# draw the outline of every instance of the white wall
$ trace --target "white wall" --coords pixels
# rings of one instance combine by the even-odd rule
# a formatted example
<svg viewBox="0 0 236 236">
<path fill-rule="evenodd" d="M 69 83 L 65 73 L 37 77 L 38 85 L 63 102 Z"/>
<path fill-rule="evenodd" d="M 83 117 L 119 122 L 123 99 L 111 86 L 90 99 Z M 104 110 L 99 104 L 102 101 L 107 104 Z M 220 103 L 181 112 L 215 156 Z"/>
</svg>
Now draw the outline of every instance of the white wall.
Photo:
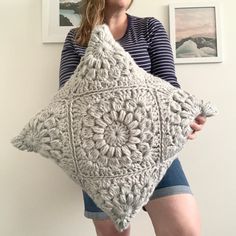
<svg viewBox="0 0 236 236">
<path fill-rule="evenodd" d="M 0 37 L 0 103 L 1 107 L 0 138 L 1 147 L 0 152 L 0 236 L 49 236 L 53 235 L 62 236 L 78 235 L 91 236 L 95 234 L 92 222 L 83 216 L 83 205 L 81 188 L 73 182 L 52 162 L 36 154 L 18 151 L 8 141 L 19 132 L 24 124 L 39 110 L 45 106 L 58 88 L 59 63 L 62 44 L 41 44 L 41 0 L 16 0 L 6 1 L 0 0 L 0 28 L 2 33 Z M 236 173 L 235 168 L 236 162 L 234 158 L 236 153 L 235 132 L 236 115 L 234 101 L 236 100 L 235 61 L 236 50 L 235 45 L 236 40 L 235 15 L 236 2 L 232 0 L 224 0 L 221 4 L 221 11 L 224 61 L 219 64 L 207 64 L 177 65 L 176 70 L 179 81 L 183 88 L 205 99 L 213 101 L 217 106 L 220 112 L 218 116 L 208 120 L 206 126 L 195 141 L 190 141 L 186 146 L 181 155 L 182 164 L 198 203 L 202 218 L 203 236 L 236 236 L 235 218 L 236 202 L 236 192 L 235 185 Z M 154 16 L 163 22 L 168 31 L 168 4 L 175 1 L 161 0 L 136 0 L 129 13 L 141 16 Z M 132 222 L 132 235 L 138 236 L 145 235 L 155 235 L 150 220 L 146 212 L 141 211 Z"/>
</svg>

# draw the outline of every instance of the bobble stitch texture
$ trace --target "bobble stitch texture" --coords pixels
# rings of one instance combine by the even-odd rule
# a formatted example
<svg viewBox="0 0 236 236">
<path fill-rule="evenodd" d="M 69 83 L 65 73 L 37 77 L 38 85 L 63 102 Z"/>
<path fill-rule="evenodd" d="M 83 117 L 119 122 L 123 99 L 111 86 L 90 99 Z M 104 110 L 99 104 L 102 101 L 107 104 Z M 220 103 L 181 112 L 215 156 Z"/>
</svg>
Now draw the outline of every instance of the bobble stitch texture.
<svg viewBox="0 0 236 236">
<path fill-rule="evenodd" d="M 69 176 L 85 190 L 100 208 L 109 215 L 118 230 L 122 231 L 128 227 L 131 220 L 149 200 L 156 186 L 161 180 L 168 169 L 187 140 L 187 136 L 191 132 L 190 123 L 200 114 L 210 117 L 217 112 L 209 103 L 204 104 L 201 100 L 182 90 L 174 87 L 165 81 L 148 73 L 138 66 L 131 57 L 113 38 L 108 26 L 104 24 L 97 27 L 93 30 L 89 44 L 84 55 L 71 78 L 65 84 L 53 97 L 51 103 L 32 118 L 18 135 L 10 141 L 16 148 L 30 152 L 36 152 L 47 158 L 54 160 Z"/>
</svg>

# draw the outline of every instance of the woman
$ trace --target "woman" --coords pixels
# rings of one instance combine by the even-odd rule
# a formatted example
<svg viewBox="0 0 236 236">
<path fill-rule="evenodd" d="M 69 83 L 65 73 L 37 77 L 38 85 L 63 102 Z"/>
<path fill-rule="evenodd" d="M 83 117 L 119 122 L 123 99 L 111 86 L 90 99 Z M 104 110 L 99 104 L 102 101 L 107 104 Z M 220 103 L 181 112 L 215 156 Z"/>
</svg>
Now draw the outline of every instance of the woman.
<svg viewBox="0 0 236 236">
<path fill-rule="evenodd" d="M 83 7 L 82 12 L 82 19 L 80 28 L 73 28 L 68 34 L 65 41 L 61 56 L 60 75 L 60 88 L 68 80 L 79 63 L 81 56 L 83 56 L 92 30 L 98 24 L 106 23 L 109 27 L 116 41 L 120 43 L 123 48 L 130 53 L 138 65 L 148 72 L 161 78 L 169 82 L 174 86 L 179 87 L 175 74 L 172 52 L 168 38 L 163 26 L 158 20 L 152 17 L 141 18 L 127 14 L 126 11 L 132 4 L 134 0 L 82 0 Z M 150 200 L 143 208 L 150 216 L 156 235 L 161 236 L 200 236 L 200 220 L 195 200 L 181 166 L 180 162 L 177 158 L 172 164 L 161 181 L 156 188 Z M 99 209 L 89 196 L 83 190 L 83 195 L 85 207 L 84 215 L 88 218 L 93 219 L 96 231 L 98 236 L 126 236 L 130 235 L 130 226 L 124 232 L 118 232 L 109 218 L 101 209 Z M 206 120 L 200 115 L 192 125 L 193 133 L 189 135 L 188 139 L 194 139 L 197 131 L 201 130 Z"/>
</svg>

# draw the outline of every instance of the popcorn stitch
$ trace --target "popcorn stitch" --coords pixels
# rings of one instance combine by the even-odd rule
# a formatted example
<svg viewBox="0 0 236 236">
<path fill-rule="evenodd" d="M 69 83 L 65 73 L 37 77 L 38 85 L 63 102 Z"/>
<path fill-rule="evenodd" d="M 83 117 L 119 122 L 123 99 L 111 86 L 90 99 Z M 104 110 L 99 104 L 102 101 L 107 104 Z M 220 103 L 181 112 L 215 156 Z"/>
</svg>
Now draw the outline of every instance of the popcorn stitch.
<svg viewBox="0 0 236 236">
<path fill-rule="evenodd" d="M 131 57 L 113 38 L 108 26 L 104 24 L 97 27 L 93 30 L 89 44 L 84 56 L 81 60 L 70 80 L 65 83 L 64 87 L 57 92 L 48 106 L 33 117 L 18 136 L 11 140 L 12 144 L 20 150 L 33 151 L 53 160 L 77 183 L 85 190 L 100 208 L 110 216 L 118 230 L 122 231 L 128 227 L 131 220 L 148 201 L 156 186 L 161 180 L 168 169 L 187 140 L 187 136 L 191 132 L 190 123 L 200 114 L 210 117 L 217 112 L 209 103 L 204 103 L 188 93 L 171 85 L 167 82 L 146 72 L 135 63 Z"/>
</svg>

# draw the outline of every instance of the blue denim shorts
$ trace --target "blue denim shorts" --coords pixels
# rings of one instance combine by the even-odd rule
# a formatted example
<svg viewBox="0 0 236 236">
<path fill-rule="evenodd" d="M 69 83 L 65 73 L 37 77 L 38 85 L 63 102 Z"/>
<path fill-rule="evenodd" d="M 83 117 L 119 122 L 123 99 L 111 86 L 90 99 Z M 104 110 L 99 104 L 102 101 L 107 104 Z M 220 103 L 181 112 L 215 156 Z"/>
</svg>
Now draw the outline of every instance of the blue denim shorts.
<svg viewBox="0 0 236 236">
<path fill-rule="evenodd" d="M 162 197 L 170 195 L 172 195 L 184 193 L 192 194 L 189 184 L 183 170 L 180 162 L 178 158 L 173 161 L 173 162 L 162 179 L 157 186 L 149 200 L 151 200 Z M 98 207 L 85 191 L 82 190 L 83 194 L 84 204 L 84 215 L 86 218 L 95 219 L 106 219 L 110 217 Z M 143 205 L 142 210 L 146 211 L 145 207 Z"/>
</svg>

